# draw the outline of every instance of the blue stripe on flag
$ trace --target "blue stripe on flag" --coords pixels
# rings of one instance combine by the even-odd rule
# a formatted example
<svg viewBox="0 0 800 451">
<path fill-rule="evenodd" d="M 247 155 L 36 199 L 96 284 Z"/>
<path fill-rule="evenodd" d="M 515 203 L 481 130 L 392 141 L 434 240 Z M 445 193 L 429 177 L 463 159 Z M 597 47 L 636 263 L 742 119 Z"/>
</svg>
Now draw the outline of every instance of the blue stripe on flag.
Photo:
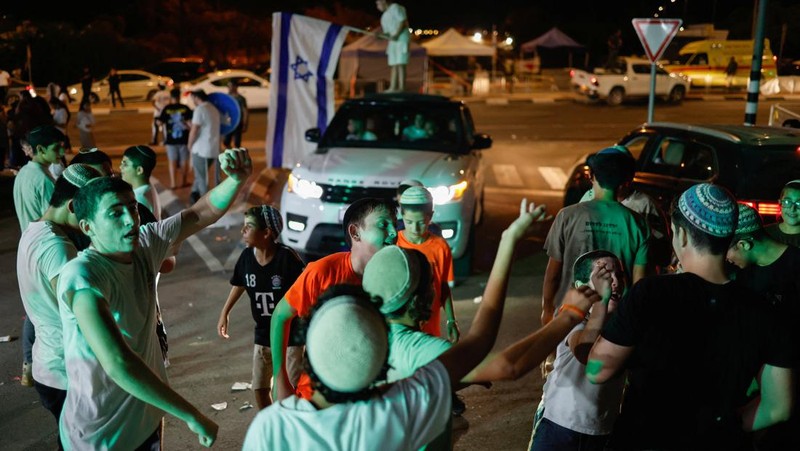
<svg viewBox="0 0 800 451">
<path fill-rule="evenodd" d="M 278 75 L 278 99 L 276 113 L 275 131 L 273 137 L 272 158 L 271 167 L 276 168 L 283 167 L 284 140 L 287 110 L 287 90 L 289 66 L 289 36 L 291 25 L 292 13 L 281 13 L 281 21 L 280 44 Z"/>
<path fill-rule="evenodd" d="M 331 24 L 327 31 L 324 41 L 317 70 L 317 85 L 316 89 L 317 95 L 317 106 L 318 110 L 317 121 L 318 128 L 324 133 L 328 123 L 327 98 L 327 82 L 326 73 L 330 58 L 338 36 L 342 28 L 342 25 Z"/>
</svg>

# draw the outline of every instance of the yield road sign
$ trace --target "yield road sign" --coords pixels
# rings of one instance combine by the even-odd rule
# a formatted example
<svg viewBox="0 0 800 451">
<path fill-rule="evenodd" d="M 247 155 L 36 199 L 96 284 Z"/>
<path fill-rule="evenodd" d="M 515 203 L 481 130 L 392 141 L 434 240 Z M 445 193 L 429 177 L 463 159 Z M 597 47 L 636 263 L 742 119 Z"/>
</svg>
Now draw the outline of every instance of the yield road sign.
<svg viewBox="0 0 800 451">
<path fill-rule="evenodd" d="M 648 19 L 638 18 L 631 21 L 650 61 L 654 63 L 659 59 L 668 45 L 674 37 L 682 24 L 682 19 Z"/>
</svg>

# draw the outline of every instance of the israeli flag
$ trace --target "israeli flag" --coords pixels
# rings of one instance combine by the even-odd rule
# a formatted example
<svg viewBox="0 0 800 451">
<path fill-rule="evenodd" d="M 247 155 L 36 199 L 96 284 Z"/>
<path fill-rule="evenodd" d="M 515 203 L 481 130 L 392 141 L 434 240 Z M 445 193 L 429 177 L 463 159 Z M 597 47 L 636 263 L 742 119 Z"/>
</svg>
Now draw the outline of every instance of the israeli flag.
<svg viewBox="0 0 800 451">
<path fill-rule="evenodd" d="M 293 168 L 304 156 L 313 152 L 315 145 L 305 141 L 305 131 L 310 128 L 317 127 L 324 131 L 334 113 L 334 85 L 333 77 L 347 32 L 345 27 L 321 20 L 291 13 L 273 12 L 272 36 L 270 108 L 268 112 L 268 124 L 266 148 L 268 166 L 274 168 Z"/>
</svg>

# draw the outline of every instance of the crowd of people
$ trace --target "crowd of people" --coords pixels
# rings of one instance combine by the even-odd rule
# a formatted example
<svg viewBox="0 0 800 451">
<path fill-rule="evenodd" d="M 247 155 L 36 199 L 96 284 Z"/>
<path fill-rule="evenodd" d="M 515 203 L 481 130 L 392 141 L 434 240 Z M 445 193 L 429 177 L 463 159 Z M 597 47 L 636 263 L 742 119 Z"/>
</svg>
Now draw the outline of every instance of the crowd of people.
<svg viewBox="0 0 800 451">
<path fill-rule="evenodd" d="M 452 449 L 451 419 L 467 408 L 456 392 L 471 385 L 518 379 L 541 367 L 545 381 L 541 403 L 531 407 L 531 450 L 738 450 L 798 449 L 795 380 L 797 341 L 791 323 L 800 304 L 800 181 L 787 181 L 780 198 L 782 221 L 767 226 L 754 208 L 738 203 L 727 189 L 710 183 L 694 185 L 677 197 L 668 213 L 647 195 L 633 189 L 634 157 L 622 146 L 599 150 L 588 162 L 593 187 L 581 201 L 548 218 L 544 207 L 521 202 L 519 216 L 503 231 L 478 310 L 468 330 L 460 329 L 453 305 L 453 259 L 446 241 L 436 232 L 432 194 L 417 180 L 402 181 L 395 200 L 368 198 L 354 201 L 343 215 L 342 230 L 349 249 L 306 264 L 294 251 L 279 242 L 284 222 L 276 207 L 258 204 L 245 210 L 241 232 L 246 247 L 238 258 L 216 328 L 221 338 L 229 338 L 230 311 L 246 292 L 254 322 L 252 388 L 259 411 L 243 439 L 243 449 Z M 174 94 L 159 116 L 166 129 L 170 171 L 179 170 L 191 147 L 195 171 L 216 166 L 223 175 L 213 188 L 198 186 L 190 207 L 164 218 L 151 178 L 158 154 L 145 144 L 126 148 L 116 177 L 109 156 L 97 148 L 82 149 L 66 164 L 67 138 L 54 121 L 32 127 L 23 137 L 32 159 L 16 175 L 13 198 L 22 233 L 17 254 L 17 275 L 25 311 L 23 383 L 35 386 L 43 405 L 58 420 L 60 445 L 65 449 L 160 449 L 164 411 L 184 421 L 203 446 L 213 445 L 218 426 L 167 384 L 168 342 L 157 296 L 159 275 L 174 270 L 180 242 L 218 220 L 229 209 L 252 172 L 251 156 L 242 148 L 194 150 L 194 144 L 221 127 L 203 92 L 193 92 L 197 106 L 190 120 Z M 502 317 L 515 247 L 534 223 L 553 220 L 543 247 L 549 259 L 543 275 L 541 324 L 531 325 L 530 334 L 491 356 Z M 65 166 L 54 178 L 51 164 Z"/>
</svg>

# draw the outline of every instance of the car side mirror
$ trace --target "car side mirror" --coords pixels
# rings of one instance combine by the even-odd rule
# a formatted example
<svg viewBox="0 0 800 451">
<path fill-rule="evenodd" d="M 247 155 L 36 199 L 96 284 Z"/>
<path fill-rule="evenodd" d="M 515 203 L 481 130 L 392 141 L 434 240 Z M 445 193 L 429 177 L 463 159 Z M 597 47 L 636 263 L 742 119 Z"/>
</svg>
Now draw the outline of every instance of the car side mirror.
<svg viewBox="0 0 800 451">
<path fill-rule="evenodd" d="M 306 141 L 314 143 L 318 143 L 320 139 L 321 133 L 320 129 L 318 128 L 310 128 L 312 129 L 308 129 L 305 133 L 305 137 Z"/>
<path fill-rule="evenodd" d="M 473 136 L 473 141 L 472 148 L 477 150 L 490 148 L 492 145 L 492 139 L 489 135 L 485 134 L 477 134 Z"/>
</svg>

